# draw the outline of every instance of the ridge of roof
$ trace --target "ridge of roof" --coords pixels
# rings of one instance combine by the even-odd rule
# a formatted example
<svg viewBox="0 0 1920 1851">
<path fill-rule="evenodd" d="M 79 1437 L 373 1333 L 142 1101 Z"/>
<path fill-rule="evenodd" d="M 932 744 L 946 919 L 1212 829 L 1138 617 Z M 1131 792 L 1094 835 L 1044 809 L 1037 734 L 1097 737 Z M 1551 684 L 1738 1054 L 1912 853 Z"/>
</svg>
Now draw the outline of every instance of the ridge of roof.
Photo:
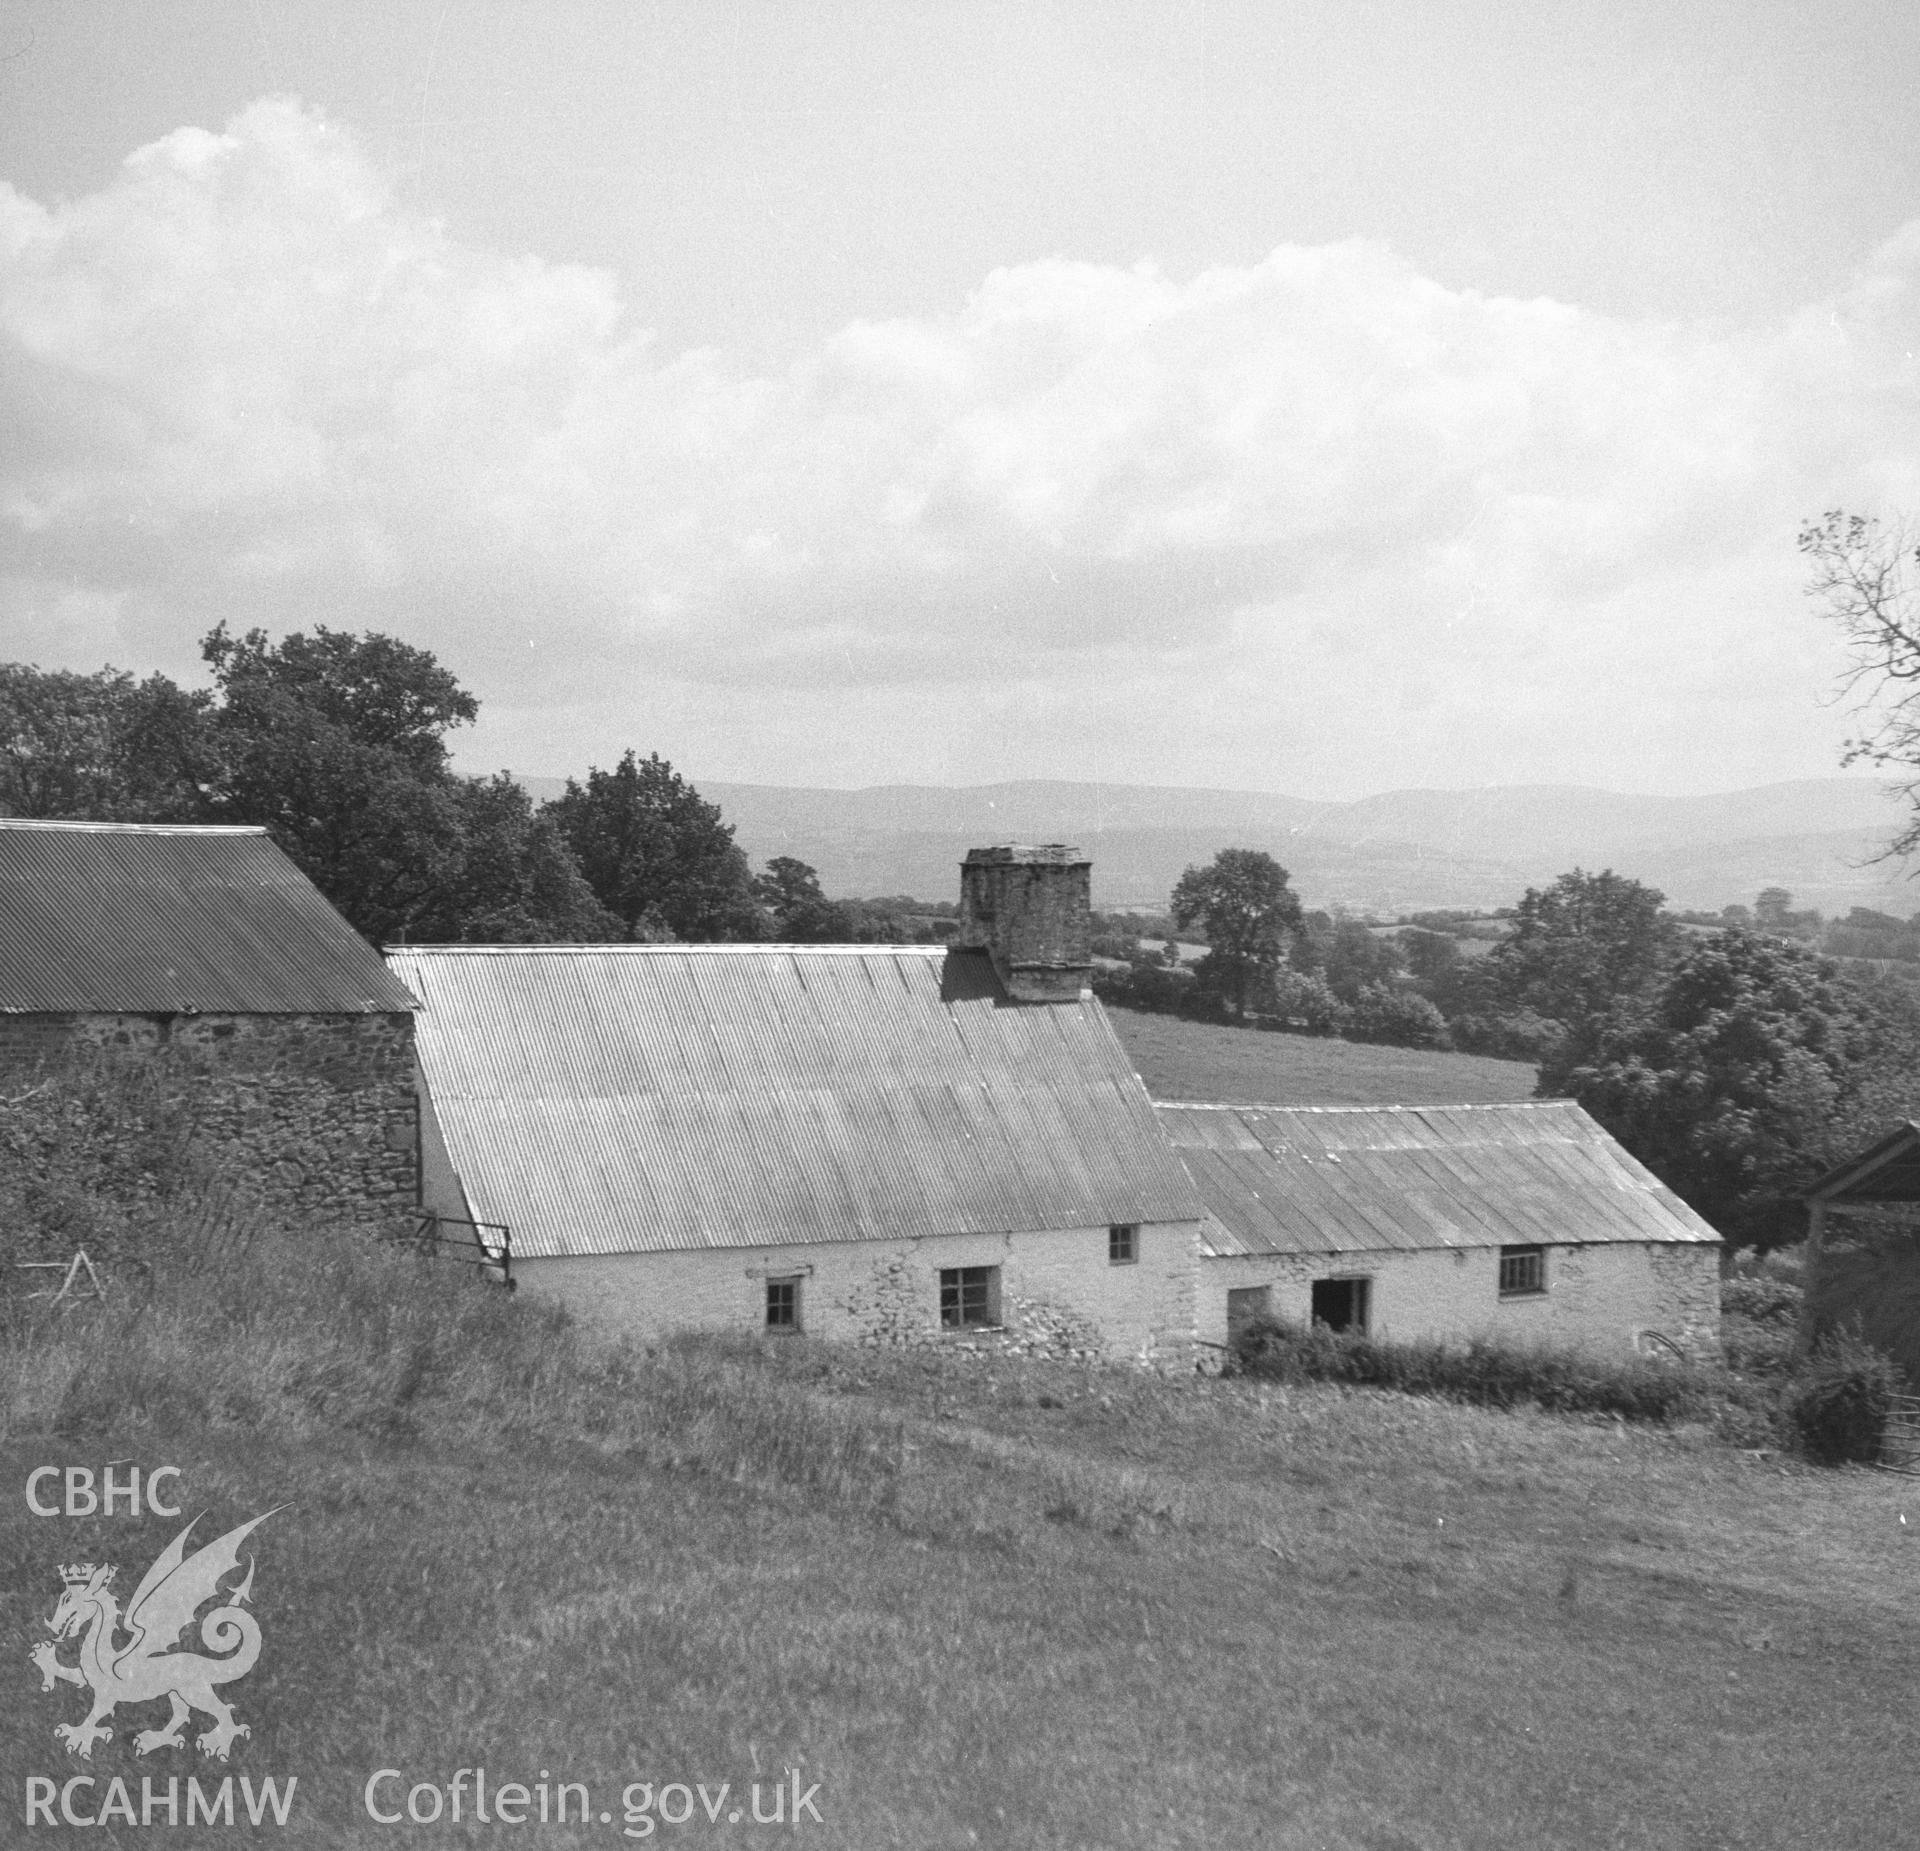
<svg viewBox="0 0 1920 1851">
<path fill-rule="evenodd" d="M 1421 1113 L 1435 1111 L 1458 1112 L 1505 1112 L 1577 1106 L 1579 1102 L 1571 1097 L 1507 1102 L 1432 1102 L 1405 1104 L 1354 1105 L 1293 1105 L 1246 1101 L 1208 1102 L 1154 1099 L 1155 1109 L 1234 1112 L 1248 1111 L 1299 1114 Z"/>
<path fill-rule="evenodd" d="M 756 955 L 804 953 L 831 956 L 903 956 L 938 957 L 962 948 L 941 944 L 827 944 L 759 942 L 638 944 L 614 942 L 483 945 L 473 944 L 390 944 L 385 948 L 388 958 L 419 955 L 501 957 L 594 955 L 649 956 L 677 956 L 689 954 Z"/>
<path fill-rule="evenodd" d="M 23 818 L 0 816 L 0 830 L 79 832 L 102 834 L 205 837 L 216 836 L 264 836 L 267 832 L 263 825 L 108 822 L 58 819 Z"/>
</svg>

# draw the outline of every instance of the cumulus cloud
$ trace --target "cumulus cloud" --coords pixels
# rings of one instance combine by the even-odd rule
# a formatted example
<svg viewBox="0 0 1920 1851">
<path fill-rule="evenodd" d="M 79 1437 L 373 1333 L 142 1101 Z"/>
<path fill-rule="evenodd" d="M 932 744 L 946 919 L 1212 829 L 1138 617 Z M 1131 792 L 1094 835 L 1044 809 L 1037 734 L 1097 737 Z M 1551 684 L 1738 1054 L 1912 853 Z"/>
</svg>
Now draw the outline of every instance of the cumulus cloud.
<svg viewBox="0 0 1920 1851">
<path fill-rule="evenodd" d="M 1741 679 L 1762 610 L 1775 677 L 1821 673 L 1793 599 L 1795 522 L 1827 505 L 1910 496 L 1920 485 L 1914 360 L 1920 227 L 1891 240 L 1832 301 L 1766 329 L 1627 324 L 1564 305 L 1451 291 L 1366 242 L 1296 249 L 1190 279 L 1055 260 L 996 272 L 948 316 L 852 324 L 782 373 L 753 377 L 710 350 L 666 355 L 628 318 L 609 272 L 466 248 L 397 201 L 345 131 L 288 99 L 267 99 L 215 134 L 185 128 L 134 154 L 103 192 L 51 208 L 0 188 L 0 653 L 68 663 L 182 661 L 212 620 L 386 628 L 432 647 L 493 701 L 564 708 L 602 700 L 625 680 L 670 679 L 713 712 L 747 712 L 811 688 L 866 704 L 895 688 L 972 690 L 985 709 L 1073 708 L 1152 735 L 1171 713 L 1247 732 L 1287 712 L 1350 713 L 1342 751 L 1382 754 L 1411 739 L 1444 756 L 1476 725 L 1561 748 L 1662 724 Z M 1237 688 L 1244 709 L 1223 721 L 1212 689 Z"/>
</svg>

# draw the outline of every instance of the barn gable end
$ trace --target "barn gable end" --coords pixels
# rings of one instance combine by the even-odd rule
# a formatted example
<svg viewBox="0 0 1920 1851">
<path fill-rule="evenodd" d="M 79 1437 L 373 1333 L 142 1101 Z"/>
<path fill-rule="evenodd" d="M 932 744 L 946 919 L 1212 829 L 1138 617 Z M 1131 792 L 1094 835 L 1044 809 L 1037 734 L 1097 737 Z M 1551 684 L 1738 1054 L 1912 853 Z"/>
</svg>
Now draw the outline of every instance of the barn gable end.
<svg viewBox="0 0 1920 1851">
<path fill-rule="evenodd" d="M 337 1218 L 374 1219 L 416 1207 L 419 1191 L 412 1044 L 413 996 L 260 828 L 0 821 L 0 1072 L 14 1077 L 92 1054 L 164 1055 L 192 1094 L 195 1139 L 227 1179 L 270 1204 Z"/>
</svg>

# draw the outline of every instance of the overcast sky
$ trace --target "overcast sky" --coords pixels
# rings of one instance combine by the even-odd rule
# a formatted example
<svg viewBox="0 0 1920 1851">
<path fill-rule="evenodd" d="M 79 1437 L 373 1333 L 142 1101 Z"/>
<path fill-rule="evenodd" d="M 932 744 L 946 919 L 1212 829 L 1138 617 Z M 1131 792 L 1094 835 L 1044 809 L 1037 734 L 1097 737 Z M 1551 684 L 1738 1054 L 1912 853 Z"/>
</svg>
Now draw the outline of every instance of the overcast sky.
<svg viewBox="0 0 1920 1851">
<path fill-rule="evenodd" d="M 1832 773 L 1850 720 L 1829 698 L 1842 655 L 1803 597 L 1795 531 L 1823 510 L 1920 511 L 1920 7 L 1860 0 L 1447 0 L 1044 4 L 403 0 L 0 0 L 0 659 L 193 675 L 210 624 L 381 629 L 433 649 L 483 700 L 461 762 L 554 775 L 656 749 L 695 779 L 841 785 L 1059 776 L 1348 796 L 1396 787 L 1556 781 L 1682 793 Z"/>
</svg>

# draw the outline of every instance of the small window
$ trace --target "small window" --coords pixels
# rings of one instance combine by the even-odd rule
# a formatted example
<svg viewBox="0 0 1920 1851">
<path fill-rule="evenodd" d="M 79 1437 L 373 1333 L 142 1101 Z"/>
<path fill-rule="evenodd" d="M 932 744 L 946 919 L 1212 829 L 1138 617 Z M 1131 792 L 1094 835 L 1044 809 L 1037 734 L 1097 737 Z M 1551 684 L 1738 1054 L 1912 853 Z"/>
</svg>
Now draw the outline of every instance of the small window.
<svg viewBox="0 0 1920 1851">
<path fill-rule="evenodd" d="M 1499 1274 L 1499 1296 L 1503 1298 L 1542 1295 L 1546 1289 L 1544 1270 L 1544 1249 L 1539 1246 L 1503 1246 L 1500 1253 Z"/>
<path fill-rule="evenodd" d="M 1264 1285 L 1229 1289 L 1227 1293 L 1227 1328 L 1229 1344 L 1233 1343 L 1251 1324 L 1271 1316 L 1271 1287 Z"/>
<path fill-rule="evenodd" d="M 951 1330 L 991 1327 L 999 1323 L 999 1267 L 966 1267 L 940 1270 L 940 1320 L 942 1328 Z"/>
<path fill-rule="evenodd" d="M 797 1277 L 769 1278 L 766 1282 L 766 1328 L 770 1331 L 797 1332 L 801 1329 L 800 1314 L 801 1279 Z"/>
<path fill-rule="evenodd" d="M 1133 1224 L 1112 1225 L 1109 1229 L 1109 1264 L 1132 1264 L 1138 1261 L 1138 1226 Z"/>
</svg>

